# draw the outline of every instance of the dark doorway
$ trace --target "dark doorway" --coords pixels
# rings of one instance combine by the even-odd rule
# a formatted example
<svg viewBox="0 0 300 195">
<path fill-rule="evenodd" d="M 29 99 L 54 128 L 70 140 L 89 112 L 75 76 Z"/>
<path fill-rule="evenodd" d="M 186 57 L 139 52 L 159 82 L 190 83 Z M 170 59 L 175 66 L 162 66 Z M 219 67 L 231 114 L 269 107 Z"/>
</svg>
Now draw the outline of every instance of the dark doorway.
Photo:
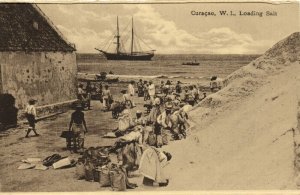
<svg viewBox="0 0 300 195">
<path fill-rule="evenodd" d="M 5 130 L 9 128 L 17 126 L 17 120 L 18 110 L 15 106 L 15 98 L 10 94 L 0 94 L 0 130 Z"/>
</svg>

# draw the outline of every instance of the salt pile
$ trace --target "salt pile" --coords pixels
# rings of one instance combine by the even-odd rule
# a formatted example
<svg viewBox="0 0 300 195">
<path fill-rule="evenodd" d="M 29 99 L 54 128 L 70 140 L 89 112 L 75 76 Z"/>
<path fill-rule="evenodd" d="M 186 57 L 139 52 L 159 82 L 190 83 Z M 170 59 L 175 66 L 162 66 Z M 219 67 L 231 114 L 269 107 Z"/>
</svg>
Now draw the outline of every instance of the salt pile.
<svg viewBox="0 0 300 195">
<path fill-rule="evenodd" d="M 195 109 L 190 113 L 194 126 L 192 134 L 188 139 L 174 143 L 166 147 L 174 156 L 172 163 L 168 169 L 171 179 L 167 190 L 177 189 L 184 190 L 265 190 L 296 189 L 295 175 L 296 175 L 294 164 L 295 159 L 294 134 L 290 129 L 297 129 L 298 104 L 300 95 L 300 66 L 299 62 L 300 50 L 300 33 L 296 32 L 276 44 L 263 55 L 244 67 L 234 72 L 225 79 L 225 87 L 217 93 L 211 95 Z"/>
</svg>

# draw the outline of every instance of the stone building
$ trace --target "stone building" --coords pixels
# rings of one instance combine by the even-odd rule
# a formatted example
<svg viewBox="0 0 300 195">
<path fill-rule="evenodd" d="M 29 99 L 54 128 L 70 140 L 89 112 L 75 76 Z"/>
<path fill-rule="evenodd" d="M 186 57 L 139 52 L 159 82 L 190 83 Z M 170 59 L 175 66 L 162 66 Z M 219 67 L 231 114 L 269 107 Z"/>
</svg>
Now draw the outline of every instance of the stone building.
<svg viewBox="0 0 300 195">
<path fill-rule="evenodd" d="M 77 67 L 76 62 L 75 46 L 67 41 L 45 14 L 34 4 L 22 4 L 0 3 L 0 94 L 10 94 L 16 99 L 16 106 L 19 110 L 24 108 L 30 98 L 38 99 L 38 110 L 50 111 L 60 105 L 64 105 L 75 100 L 77 91 L 76 84 Z"/>
</svg>

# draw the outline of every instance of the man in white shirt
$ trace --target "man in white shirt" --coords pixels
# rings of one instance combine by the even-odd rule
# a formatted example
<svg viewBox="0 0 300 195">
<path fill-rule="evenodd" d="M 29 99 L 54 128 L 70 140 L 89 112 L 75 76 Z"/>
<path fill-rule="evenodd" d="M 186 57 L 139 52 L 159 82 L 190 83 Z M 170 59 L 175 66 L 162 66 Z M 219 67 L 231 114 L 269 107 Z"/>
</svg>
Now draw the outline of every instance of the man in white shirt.
<svg viewBox="0 0 300 195">
<path fill-rule="evenodd" d="M 149 81 L 148 94 L 149 92 L 150 99 L 152 103 L 154 103 L 155 91 L 155 85 L 151 82 L 153 81 Z"/>
<path fill-rule="evenodd" d="M 78 89 L 78 99 L 80 100 L 84 100 L 85 98 L 84 97 L 85 91 L 83 89 L 83 85 L 81 84 L 79 84 Z"/>
</svg>

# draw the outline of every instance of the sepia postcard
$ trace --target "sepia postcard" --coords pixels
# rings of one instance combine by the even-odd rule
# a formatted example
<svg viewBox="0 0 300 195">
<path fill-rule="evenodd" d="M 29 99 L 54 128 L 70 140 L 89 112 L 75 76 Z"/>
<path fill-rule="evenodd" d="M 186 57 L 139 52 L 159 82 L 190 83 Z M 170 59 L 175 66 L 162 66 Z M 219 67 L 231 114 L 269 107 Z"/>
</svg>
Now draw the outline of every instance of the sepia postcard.
<svg viewBox="0 0 300 195">
<path fill-rule="evenodd" d="M 296 1 L 134 1 L 0 1 L 0 194 L 38 192 L 110 194 L 114 192 L 172 194 L 299 194 L 300 182 L 300 3 Z"/>
</svg>

